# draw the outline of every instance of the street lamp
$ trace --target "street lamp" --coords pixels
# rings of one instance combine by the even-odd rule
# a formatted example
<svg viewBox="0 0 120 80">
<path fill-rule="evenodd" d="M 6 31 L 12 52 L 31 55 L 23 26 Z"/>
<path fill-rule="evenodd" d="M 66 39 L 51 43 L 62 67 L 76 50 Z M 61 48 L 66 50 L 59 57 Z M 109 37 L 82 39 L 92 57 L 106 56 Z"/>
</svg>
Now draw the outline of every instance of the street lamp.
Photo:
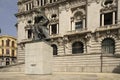
<svg viewBox="0 0 120 80">
<path fill-rule="evenodd" d="M 101 63 L 101 74 L 103 71 L 103 50 L 102 48 L 100 57 Z"/>
</svg>

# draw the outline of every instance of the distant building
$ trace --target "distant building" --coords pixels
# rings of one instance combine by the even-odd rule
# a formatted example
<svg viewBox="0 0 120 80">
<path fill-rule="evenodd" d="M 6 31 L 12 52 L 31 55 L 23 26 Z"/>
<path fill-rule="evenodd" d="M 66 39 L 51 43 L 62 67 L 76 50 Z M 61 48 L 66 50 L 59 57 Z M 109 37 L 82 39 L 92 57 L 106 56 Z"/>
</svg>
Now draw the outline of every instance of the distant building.
<svg viewBox="0 0 120 80">
<path fill-rule="evenodd" d="M 20 63 L 25 61 L 25 43 L 32 40 L 33 36 L 33 34 L 31 30 L 31 26 L 34 25 L 34 19 L 37 14 L 37 13 L 36 9 L 39 8 L 43 9 L 45 14 L 49 20 L 49 25 L 47 26 L 49 30 L 50 40 L 51 45 L 53 48 L 54 61 L 53 66 L 53 71 L 58 72 L 62 71 L 63 72 L 109 72 L 120 71 L 118 68 L 120 64 L 120 56 L 119 58 L 120 52 L 120 0 L 18 0 L 18 14 L 17 12 L 16 16 L 18 19 L 17 27 L 18 33 L 18 62 L 21 62 Z M 31 20 L 31 25 L 27 22 Z"/>
<path fill-rule="evenodd" d="M 16 55 L 18 54 L 16 54 L 17 50 L 17 43 L 16 38 L 12 37 L 13 36 L 4 35 L 2 36 L 0 36 L 0 66 L 4 66 L 14 64 L 16 63 L 17 57 Z"/>
</svg>

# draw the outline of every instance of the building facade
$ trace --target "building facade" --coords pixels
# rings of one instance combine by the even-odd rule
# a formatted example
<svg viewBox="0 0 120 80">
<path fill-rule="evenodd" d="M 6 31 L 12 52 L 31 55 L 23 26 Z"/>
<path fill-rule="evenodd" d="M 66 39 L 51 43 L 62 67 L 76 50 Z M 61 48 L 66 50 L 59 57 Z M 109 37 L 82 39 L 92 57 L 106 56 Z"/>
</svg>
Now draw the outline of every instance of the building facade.
<svg viewBox="0 0 120 80">
<path fill-rule="evenodd" d="M 34 18 L 37 14 L 36 8 L 40 8 L 42 9 L 49 20 L 48 29 L 49 29 L 50 41 L 52 48 L 53 46 L 54 64 L 54 70 L 55 72 L 62 71 L 62 72 L 66 71 L 89 72 L 113 72 L 117 71 L 118 67 L 120 64 L 120 57 L 119 59 L 120 51 L 120 0 L 19 0 L 18 3 L 18 14 L 17 12 L 16 16 L 18 19 L 17 27 L 18 33 L 18 62 L 24 62 L 25 58 L 25 43 L 32 40 L 33 36 L 32 32 L 30 28 L 34 23 Z M 28 21 L 32 21 L 29 25 Z"/>
<path fill-rule="evenodd" d="M 17 45 L 16 38 L 15 38 L 11 36 L 3 35 L 4 36 L 0 36 L 0 66 L 7 66 L 8 65 L 15 64 L 17 59 L 16 53 L 17 51 Z"/>
</svg>

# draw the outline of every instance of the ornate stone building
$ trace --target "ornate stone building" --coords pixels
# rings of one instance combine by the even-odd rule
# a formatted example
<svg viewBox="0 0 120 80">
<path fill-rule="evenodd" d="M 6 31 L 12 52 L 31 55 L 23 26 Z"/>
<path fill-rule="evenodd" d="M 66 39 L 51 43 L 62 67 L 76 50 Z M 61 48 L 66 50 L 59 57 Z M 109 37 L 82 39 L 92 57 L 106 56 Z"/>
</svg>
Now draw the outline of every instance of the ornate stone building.
<svg viewBox="0 0 120 80">
<path fill-rule="evenodd" d="M 3 35 L 4 36 L 0 36 L 0 66 L 4 66 L 14 64 L 17 62 L 17 54 L 16 56 L 17 49 L 17 45 L 16 38 L 15 38 L 11 36 Z"/>
<path fill-rule="evenodd" d="M 49 20 L 49 25 L 47 26 L 49 30 L 50 40 L 51 45 L 53 48 L 54 61 L 53 64 L 53 71 L 58 72 L 60 71 L 65 72 L 65 71 L 72 72 L 76 72 L 74 71 L 81 72 L 117 72 L 120 67 L 120 57 L 119 59 L 120 51 L 120 0 L 19 0 L 18 3 L 18 14 L 17 12 L 16 16 L 18 19 L 17 27 L 18 33 L 18 60 L 20 63 L 25 61 L 25 43 L 32 40 L 33 36 L 30 26 L 34 25 L 34 18 L 37 14 L 36 8 L 40 8 L 42 9 Z M 31 21 L 31 23 L 27 22 Z"/>
</svg>

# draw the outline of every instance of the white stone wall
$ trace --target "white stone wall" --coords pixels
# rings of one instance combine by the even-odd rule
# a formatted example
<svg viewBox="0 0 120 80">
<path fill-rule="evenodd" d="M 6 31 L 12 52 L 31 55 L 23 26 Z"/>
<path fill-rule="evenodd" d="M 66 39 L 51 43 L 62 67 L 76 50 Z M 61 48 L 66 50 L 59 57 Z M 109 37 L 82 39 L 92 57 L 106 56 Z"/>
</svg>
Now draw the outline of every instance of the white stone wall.
<svg viewBox="0 0 120 80">
<path fill-rule="evenodd" d="M 87 26 L 88 30 L 92 31 L 93 33 L 96 29 L 96 28 L 100 27 L 100 15 L 101 3 L 97 4 L 99 3 L 94 2 L 87 5 Z"/>
<path fill-rule="evenodd" d="M 59 17 L 59 30 L 60 34 L 64 35 L 64 33 L 65 35 L 67 31 L 70 31 L 71 25 L 71 20 L 70 19 L 71 15 L 71 11 L 69 10 L 65 10 L 64 8 L 64 10 L 60 12 Z M 63 5 L 62 7 L 64 7 Z"/>
<path fill-rule="evenodd" d="M 25 27 L 26 25 L 24 21 L 20 21 L 18 24 L 18 43 L 22 41 L 24 38 L 25 40 Z"/>
<path fill-rule="evenodd" d="M 45 8 L 45 12 L 49 20 L 50 19 L 52 14 L 57 14 L 57 18 L 59 19 L 59 33 L 58 35 L 62 35 L 62 37 L 67 34 L 68 34 L 68 30 L 70 32 L 71 36 L 76 37 L 72 39 L 74 40 L 67 41 L 67 43 L 63 44 L 62 40 L 61 43 L 58 38 L 60 37 L 58 36 L 57 37 L 53 35 L 53 45 L 54 43 L 57 45 L 58 51 L 58 55 L 72 55 L 72 46 L 73 41 L 79 41 L 83 40 L 84 47 L 84 51 L 83 56 L 85 53 L 85 55 L 90 53 L 94 55 L 94 53 L 101 53 L 101 42 L 106 38 L 113 38 L 115 41 L 115 54 L 120 54 L 120 41 L 117 35 L 111 32 L 109 34 L 109 30 L 112 31 L 114 30 L 116 32 L 119 30 L 115 29 L 117 30 L 111 29 L 115 27 L 114 26 L 106 28 L 102 28 L 99 34 L 101 34 L 103 35 L 98 36 L 97 40 L 96 38 L 96 34 L 95 32 L 97 28 L 97 31 L 100 27 L 100 14 L 101 14 L 100 10 L 104 8 L 103 7 L 102 4 L 103 0 L 86 0 L 88 1 L 87 5 L 86 2 L 81 2 L 85 0 L 76 0 L 69 2 L 69 1 L 64 3 L 64 2 L 59 4 L 50 6 Z M 91 35 L 89 39 L 87 41 L 87 33 L 83 32 L 86 30 L 81 30 L 75 31 L 75 23 L 71 24 L 71 17 L 75 17 L 73 15 L 74 11 L 80 10 L 81 9 L 85 11 L 86 24 L 87 30 L 85 31 L 91 31 L 90 33 Z M 75 64 L 75 66 L 72 66 L 72 63 L 70 62 L 73 57 L 74 56 L 70 56 L 72 57 L 68 59 L 68 63 L 66 64 L 70 64 L 69 69 L 65 66 L 69 66 L 67 65 L 63 65 L 65 61 L 60 63 L 62 67 L 55 67 L 56 70 L 71 71 L 69 70 L 81 71 L 84 67 L 85 66 L 88 66 L 84 70 L 87 71 L 91 69 L 89 65 L 88 67 L 89 59 L 84 66 L 83 65 L 80 65 L 82 63 L 78 62 L 80 61 L 76 55 L 77 59 L 73 60 L 80 63 L 78 67 L 76 63 Z M 34 16 L 37 14 L 31 14 L 23 19 L 21 18 L 19 22 L 18 20 L 18 42 L 22 42 L 22 40 L 26 39 L 25 26 L 27 25 L 27 21 L 30 20 L 34 20 Z M 120 0 L 118 0 L 118 23 L 120 23 Z M 24 62 L 24 51 L 20 51 L 19 54 L 19 59 L 22 59 Z M 94 68 L 97 68 L 97 72 L 100 71 L 99 68 L 101 66 L 95 66 L 97 65 L 96 62 Z M 111 69 L 115 68 L 118 63 L 115 65 L 113 65 L 113 67 Z M 84 57 L 84 60 L 88 59 L 87 58 Z M 94 56 L 89 55 L 93 58 Z M 108 69 L 109 65 L 109 63 L 107 66 Z M 51 25 L 48 25 L 48 29 L 49 27 Z M 104 32 L 107 32 L 103 34 L 102 33 Z M 64 59 L 62 56 L 61 59 Z M 97 61 L 95 58 L 94 61 Z M 74 35 L 77 34 L 78 36 Z M 98 58 L 98 57 L 99 56 L 95 57 Z M 85 63 L 83 62 L 82 62 L 83 64 Z M 21 50 L 20 48 L 19 50 Z M 79 58 L 81 58 L 80 56 Z M 104 69 L 106 69 L 105 67 Z M 36 7 L 37 9 L 37 6 Z M 71 69 L 72 68 L 74 69 Z"/>
</svg>

